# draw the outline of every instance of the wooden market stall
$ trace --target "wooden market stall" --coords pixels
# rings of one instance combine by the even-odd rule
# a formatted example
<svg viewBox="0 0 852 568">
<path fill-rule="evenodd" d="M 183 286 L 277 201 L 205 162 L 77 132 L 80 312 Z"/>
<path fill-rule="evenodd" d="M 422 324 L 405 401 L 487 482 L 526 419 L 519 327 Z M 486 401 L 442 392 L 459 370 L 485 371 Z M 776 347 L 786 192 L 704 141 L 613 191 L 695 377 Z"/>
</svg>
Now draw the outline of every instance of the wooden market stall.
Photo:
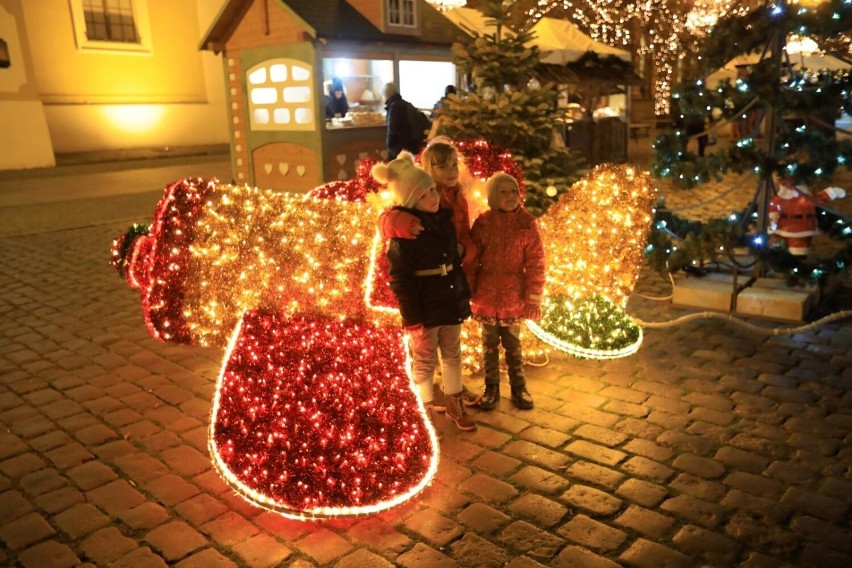
<svg viewBox="0 0 852 568">
<path fill-rule="evenodd" d="M 393 0 L 227 0 L 201 43 L 201 48 L 223 54 L 231 134 L 232 169 L 235 181 L 278 190 L 307 191 L 326 181 L 353 177 L 360 159 L 368 156 L 379 160 L 386 156 L 384 105 L 381 94 L 384 83 L 395 82 L 404 98 L 411 100 L 419 80 L 429 74 L 456 79 L 450 48 L 455 41 L 466 41 L 468 36 L 423 0 L 404 2 Z M 333 79 L 340 80 L 349 102 L 348 114 L 326 120 L 326 92 Z M 442 92 L 446 82 L 434 86 Z"/>
</svg>

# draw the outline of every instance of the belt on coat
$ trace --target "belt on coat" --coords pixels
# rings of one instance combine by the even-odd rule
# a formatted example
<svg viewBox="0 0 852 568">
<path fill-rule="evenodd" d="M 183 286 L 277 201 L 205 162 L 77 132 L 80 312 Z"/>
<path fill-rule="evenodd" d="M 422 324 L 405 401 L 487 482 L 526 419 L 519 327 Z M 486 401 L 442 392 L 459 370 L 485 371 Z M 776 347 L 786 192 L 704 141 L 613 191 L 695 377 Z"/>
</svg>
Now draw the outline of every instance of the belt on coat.
<svg viewBox="0 0 852 568">
<path fill-rule="evenodd" d="M 432 276 L 437 275 L 444 276 L 453 270 L 453 264 L 442 264 L 437 268 L 431 269 L 417 270 L 412 273 L 416 276 Z"/>
</svg>

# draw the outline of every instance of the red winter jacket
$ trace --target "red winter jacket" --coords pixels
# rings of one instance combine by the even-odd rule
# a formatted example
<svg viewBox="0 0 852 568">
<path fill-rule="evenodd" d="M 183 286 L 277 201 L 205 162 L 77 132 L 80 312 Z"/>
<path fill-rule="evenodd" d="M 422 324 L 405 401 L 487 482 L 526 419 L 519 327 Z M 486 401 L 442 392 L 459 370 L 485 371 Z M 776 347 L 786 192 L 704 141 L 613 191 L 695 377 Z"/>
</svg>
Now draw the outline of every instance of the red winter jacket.
<svg viewBox="0 0 852 568">
<path fill-rule="evenodd" d="M 504 320 L 524 317 L 526 306 L 540 304 L 545 281 L 545 260 L 544 249 L 535 217 L 521 206 L 514 211 L 508 212 L 490 210 L 479 216 L 474 223 L 471 235 L 479 250 L 479 254 L 474 264 L 470 285 L 472 292 L 471 306 L 473 313 L 479 316 Z"/>
</svg>

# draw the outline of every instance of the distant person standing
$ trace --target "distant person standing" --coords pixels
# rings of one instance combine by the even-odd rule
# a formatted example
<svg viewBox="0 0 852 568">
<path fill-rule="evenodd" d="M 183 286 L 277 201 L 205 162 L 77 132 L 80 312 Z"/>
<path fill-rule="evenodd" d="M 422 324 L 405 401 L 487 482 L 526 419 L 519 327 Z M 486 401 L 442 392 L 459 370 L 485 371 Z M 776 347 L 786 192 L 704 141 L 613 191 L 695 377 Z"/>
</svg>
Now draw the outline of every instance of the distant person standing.
<svg viewBox="0 0 852 568">
<path fill-rule="evenodd" d="M 437 111 L 443 108 L 446 104 L 448 97 L 452 94 L 457 94 L 457 88 L 453 85 L 447 85 L 445 88 L 445 92 L 443 97 L 436 102 L 433 108 L 432 116 L 433 120 L 437 115 Z"/>
<path fill-rule="evenodd" d="M 332 79 L 332 84 L 330 90 L 330 94 L 327 98 L 326 105 L 326 118 L 338 118 L 343 117 L 347 114 L 349 107 L 342 82 L 340 79 L 336 77 Z"/>
<path fill-rule="evenodd" d="M 387 83 L 383 86 L 382 94 L 386 102 L 386 116 L 387 132 L 386 137 L 387 157 L 389 161 L 395 159 L 402 150 L 406 150 L 415 155 L 420 151 L 425 141 L 425 131 L 420 139 L 416 139 L 412 134 L 413 130 L 410 118 L 410 110 L 413 106 L 401 97 L 395 84 Z"/>
</svg>

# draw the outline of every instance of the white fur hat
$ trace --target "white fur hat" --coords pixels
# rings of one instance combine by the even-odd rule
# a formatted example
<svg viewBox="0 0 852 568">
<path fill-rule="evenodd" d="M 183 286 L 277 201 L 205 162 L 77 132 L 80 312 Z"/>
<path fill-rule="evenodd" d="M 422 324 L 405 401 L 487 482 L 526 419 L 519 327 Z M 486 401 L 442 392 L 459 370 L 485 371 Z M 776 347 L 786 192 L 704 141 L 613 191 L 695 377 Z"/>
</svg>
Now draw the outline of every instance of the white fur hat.
<svg viewBox="0 0 852 568">
<path fill-rule="evenodd" d="M 484 187 L 486 194 L 489 207 L 493 210 L 499 209 L 497 201 L 497 195 L 496 190 L 500 182 L 507 181 L 513 184 L 519 190 L 519 185 L 516 179 L 512 176 L 504 172 L 500 171 L 492 175 L 485 183 Z"/>
<path fill-rule="evenodd" d="M 434 185 L 434 181 L 425 171 L 414 164 L 413 157 L 409 152 L 402 151 L 398 157 L 387 164 L 381 163 L 375 164 L 371 171 L 374 178 L 381 183 L 386 183 L 394 195 L 395 202 L 403 207 L 412 208 L 429 188 Z"/>
</svg>

